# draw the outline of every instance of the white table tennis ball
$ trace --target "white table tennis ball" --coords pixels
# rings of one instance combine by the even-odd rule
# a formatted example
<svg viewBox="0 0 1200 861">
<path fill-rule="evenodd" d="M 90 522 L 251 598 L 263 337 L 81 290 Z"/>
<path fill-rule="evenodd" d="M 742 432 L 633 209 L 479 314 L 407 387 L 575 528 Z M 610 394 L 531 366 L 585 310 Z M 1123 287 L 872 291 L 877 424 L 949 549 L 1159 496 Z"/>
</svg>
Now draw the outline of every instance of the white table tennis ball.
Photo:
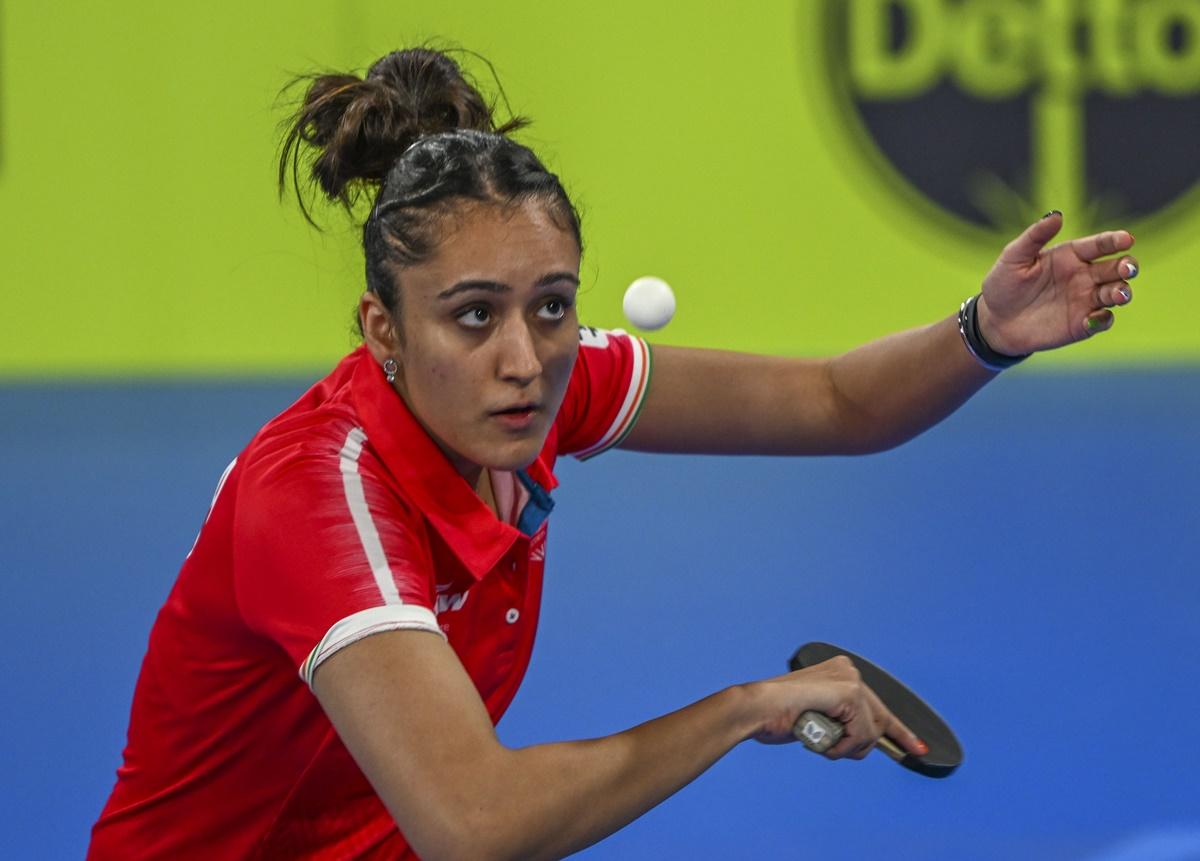
<svg viewBox="0 0 1200 861">
<path fill-rule="evenodd" d="M 635 327 L 645 330 L 657 330 L 668 324 L 672 318 L 676 308 L 675 296 L 670 286 L 662 279 L 652 276 L 644 276 L 634 280 L 626 290 L 623 300 L 623 310 L 626 317 Z"/>
</svg>

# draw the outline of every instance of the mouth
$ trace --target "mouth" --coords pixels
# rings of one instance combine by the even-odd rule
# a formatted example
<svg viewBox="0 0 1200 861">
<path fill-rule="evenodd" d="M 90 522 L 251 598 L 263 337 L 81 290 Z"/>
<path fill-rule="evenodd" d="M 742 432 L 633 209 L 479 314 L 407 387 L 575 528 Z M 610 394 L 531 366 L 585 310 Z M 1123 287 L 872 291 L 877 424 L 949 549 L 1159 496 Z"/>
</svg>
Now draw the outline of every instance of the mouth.
<svg viewBox="0 0 1200 861">
<path fill-rule="evenodd" d="M 522 403 L 501 409 L 492 411 L 490 415 L 506 426 L 513 429 L 524 429 L 530 425 L 541 408 L 537 403 Z"/>
</svg>

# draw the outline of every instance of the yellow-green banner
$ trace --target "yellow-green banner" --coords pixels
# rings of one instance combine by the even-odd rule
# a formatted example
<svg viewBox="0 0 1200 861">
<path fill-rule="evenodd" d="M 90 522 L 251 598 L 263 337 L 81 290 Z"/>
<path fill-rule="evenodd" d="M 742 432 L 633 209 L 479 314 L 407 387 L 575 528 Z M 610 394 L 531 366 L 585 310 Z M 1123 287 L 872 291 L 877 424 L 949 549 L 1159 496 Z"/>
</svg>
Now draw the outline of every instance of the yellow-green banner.
<svg viewBox="0 0 1200 861">
<path fill-rule="evenodd" d="M 535 120 L 522 137 L 561 175 L 583 213 L 586 246 L 580 318 L 596 326 L 622 326 L 620 295 L 635 277 L 654 274 L 673 284 L 679 302 L 675 320 L 652 340 L 789 354 L 828 354 L 896 329 L 951 314 L 977 286 L 1008 235 L 1052 207 L 1065 210 L 1067 233 L 1123 226 L 1136 234 L 1143 273 L 1113 332 L 1039 362 L 1039 366 L 1200 360 L 1199 304 L 1192 274 L 1200 268 L 1197 125 L 1200 108 L 1200 0 L 767 0 L 750 4 L 583 3 L 530 0 L 412 4 L 389 2 L 34 3 L 9 1 L 0 9 L 0 374 L 8 377 L 308 371 L 326 367 L 354 344 L 351 314 L 362 283 L 357 226 L 331 208 L 319 234 L 274 190 L 278 125 L 288 112 L 277 93 L 294 72 L 364 67 L 390 49 L 422 43 L 471 49 L 493 62 L 512 110 Z M 487 66 L 466 54 L 461 59 L 486 94 L 499 94 Z"/>
</svg>

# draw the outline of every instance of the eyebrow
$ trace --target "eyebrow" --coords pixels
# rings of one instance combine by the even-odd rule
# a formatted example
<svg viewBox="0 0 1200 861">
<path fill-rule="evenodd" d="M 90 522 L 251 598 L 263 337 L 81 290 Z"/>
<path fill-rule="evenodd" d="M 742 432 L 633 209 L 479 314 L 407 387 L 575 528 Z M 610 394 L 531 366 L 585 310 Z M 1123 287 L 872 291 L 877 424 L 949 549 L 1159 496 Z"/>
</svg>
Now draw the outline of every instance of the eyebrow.
<svg viewBox="0 0 1200 861">
<path fill-rule="evenodd" d="M 437 297 L 440 300 L 451 298 L 461 293 L 476 290 L 494 293 L 501 293 L 510 292 L 512 288 L 508 285 L 501 282 L 479 279 L 462 281 L 439 293 Z M 566 271 L 545 274 L 535 282 L 534 289 L 538 289 L 559 281 L 567 281 L 577 288 L 580 282 L 576 274 Z"/>
</svg>

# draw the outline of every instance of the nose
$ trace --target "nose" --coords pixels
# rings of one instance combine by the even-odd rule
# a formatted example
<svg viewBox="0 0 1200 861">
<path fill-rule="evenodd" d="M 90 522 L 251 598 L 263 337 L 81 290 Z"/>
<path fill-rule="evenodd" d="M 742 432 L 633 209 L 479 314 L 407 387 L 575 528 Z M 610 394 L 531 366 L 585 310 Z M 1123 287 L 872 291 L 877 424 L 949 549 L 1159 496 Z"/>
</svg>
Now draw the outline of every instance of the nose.
<svg viewBox="0 0 1200 861">
<path fill-rule="evenodd" d="M 501 379 L 525 386 L 531 383 L 542 371 L 542 366 L 536 350 L 534 335 L 524 320 L 512 322 L 502 330 L 499 344 L 498 367 L 498 374 Z"/>
</svg>

